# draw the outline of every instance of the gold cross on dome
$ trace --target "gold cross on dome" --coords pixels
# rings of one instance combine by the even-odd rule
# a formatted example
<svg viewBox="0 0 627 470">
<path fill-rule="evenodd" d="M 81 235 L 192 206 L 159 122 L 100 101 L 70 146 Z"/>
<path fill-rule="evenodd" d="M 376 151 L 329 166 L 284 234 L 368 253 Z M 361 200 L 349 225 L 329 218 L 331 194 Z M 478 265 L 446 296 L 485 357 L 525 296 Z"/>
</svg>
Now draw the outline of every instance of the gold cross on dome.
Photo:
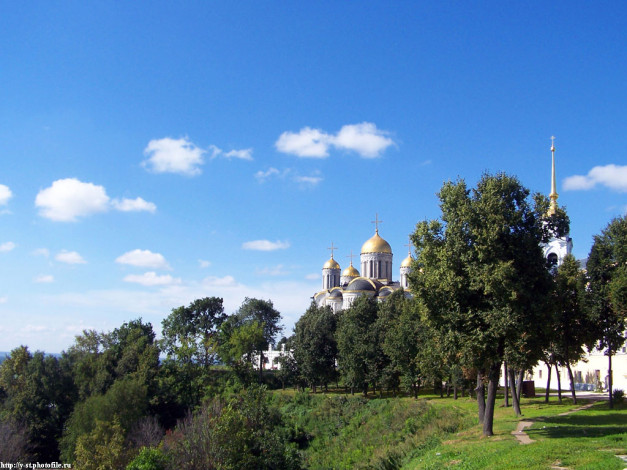
<svg viewBox="0 0 627 470">
<path fill-rule="evenodd" d="M 331 250 L 331 257 L 332 259 L 334 254 L 334 250 L 338 248 L 334 246 L 333 242 L 332 242 L 330 247 L 326 248 L 329 250 Z"/>
<path fill-rule="evenodd" d="M 408 235 L 408 244 L 403 245 L 407 247 L 408 247 L 408 253 L 411 257 L 411 249 L 412 245 L 411 240 L 411 235 Z"/>
<path fill-rule="evenodd" d="M 555 141 L 555 137 L 553 135 L 551 138 L 552 143 L 551 148 L 552 152 L 553 151 L 555 150 L 554 141 Z"/>
<path fill-rule="evenodd" d="M 350 264 L 352 265 L 353 260 L 353 256 L 354 256 L 352 252 L 352 249 L 349 256 L 346 257 L 350 258 Z"/>
<path fill-rule="evenodd" d="M 370 222 L 375 224 L 375 230 L 378 235 L 378 224 L 384 221 L 378 219 L 378 213 L 376 213 L 375 217 L 375 221 L 372 221 Z"/>
</svg>

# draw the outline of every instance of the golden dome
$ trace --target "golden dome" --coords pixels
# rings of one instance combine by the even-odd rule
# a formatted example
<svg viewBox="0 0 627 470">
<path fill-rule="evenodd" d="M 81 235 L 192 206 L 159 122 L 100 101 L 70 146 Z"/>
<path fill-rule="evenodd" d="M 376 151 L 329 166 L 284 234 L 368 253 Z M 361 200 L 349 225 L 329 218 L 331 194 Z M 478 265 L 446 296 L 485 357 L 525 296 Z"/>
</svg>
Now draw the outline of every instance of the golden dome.
<svg viewBox="0 0 627 470">
<path fill-rule="evenodd" d="M 392 253 L 391 248 L 387 241 L 386 241 L 378 235 L 378 229 L 373 237 L 372 237 L 364 243 L 361 249 L 361 254 L 368 253 Z"/>
<path fill-rule="evenodd" d="M 408 255 L 402 262 L 400 266 L 401 268 L 406 267 L 411 267 L 411 264 L 413 260 L 411 257 L 411 255 Z"/>
<path fill-rule="evenodd" d="M 341 269 L 339 264 L 332 257 L 324 264 L 323 269 Z"/>
<path fill-rule="evenodd" d="M 352 262 L 349 267 L 346 268 L 342 274 L 343 277 L 359 277 L 360 275 L 357 269 L 353 267 Z"/>
</svg>

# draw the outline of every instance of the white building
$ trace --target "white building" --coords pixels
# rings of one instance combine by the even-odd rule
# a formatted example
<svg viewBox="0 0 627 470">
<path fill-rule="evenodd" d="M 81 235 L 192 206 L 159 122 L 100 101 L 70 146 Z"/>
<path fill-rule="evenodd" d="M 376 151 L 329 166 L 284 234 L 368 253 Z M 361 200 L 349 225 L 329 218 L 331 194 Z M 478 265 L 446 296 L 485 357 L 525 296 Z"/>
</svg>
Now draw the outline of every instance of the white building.
<svg viewBox="0 0 627 470">
<path fill-rule="evenodd" d="M 335 247 L 331 246 L 331 257 L 324 265 L 322 269 L 322 290 L 313 296 L 317 306 L 328 306 L 335 312 L 349 308 L 355 299 L 363 294 L 381 301 L 396 290 L 403 289 L 407 296 L 411 295 L 408 289 L 408 275 L 412 259 L 410 254 L 402 261 L 400 269 L 400 281 L 393 281 L 393 253 L 390 244 L 380 236 L 378 230 L 378 215 L 375 221 L 375 234 L 362 245 L 360 256 L 360 264 L 362 276 L 352 263 L 352 254 L 350 265 L 342 272 L 339 263 L 333 258 Z"/>
</svg>

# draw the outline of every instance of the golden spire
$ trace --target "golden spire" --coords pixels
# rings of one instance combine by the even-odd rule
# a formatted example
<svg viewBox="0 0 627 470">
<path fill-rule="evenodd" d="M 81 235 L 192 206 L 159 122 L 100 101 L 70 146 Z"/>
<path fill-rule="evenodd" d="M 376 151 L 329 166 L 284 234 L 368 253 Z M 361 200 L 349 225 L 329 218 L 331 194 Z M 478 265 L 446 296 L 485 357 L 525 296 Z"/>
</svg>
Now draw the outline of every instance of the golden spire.
<svg viewBox="0 0 627 470">
<path fill-rule="evenodd" d="M 331 244 L 331 247 L 326 248 L 331 251 L 331 259 L 333 259 L 334 254 L 334 250 L 338 248 L 334 246 L 333 241 Z"/>
<path fill-rule="evenodd" d="M 350 266 L 352 266 L 353 256 L 354 256 L 352 252 L 352 250 L 351 248 L 350 255 L 346 257 L 350 258 Z"/>
<path fill-rule="evenodd" d="M 556 183 L 555 160 L 555 147 L 554 143 L 555 137 L 553 136 L 551 137 L 552 143 L 551 147 L 552 157 L 552 171 L 551 192 L 549 196 L 550 200 L 550 206 L 547 214 L 551 216 L 556 214 L 557 208 L 557 203 L 558 195 L 556 191 Z"/>
<path fill-rule="evenodd" d="M 370 222 L 375 224 L 375 233 L 378 234 L 378 224 L 384 221 L 378 219 L 378 213 L 376 213 L 375 217 L 375 221 Z"/>
</svg>

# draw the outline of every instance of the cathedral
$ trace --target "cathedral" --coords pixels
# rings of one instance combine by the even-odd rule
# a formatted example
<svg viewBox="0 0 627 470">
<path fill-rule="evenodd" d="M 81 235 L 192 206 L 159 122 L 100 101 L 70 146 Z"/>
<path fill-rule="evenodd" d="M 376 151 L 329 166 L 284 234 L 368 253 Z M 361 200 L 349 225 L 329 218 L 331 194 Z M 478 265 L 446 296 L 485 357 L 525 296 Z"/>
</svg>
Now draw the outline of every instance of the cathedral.
<svg viewBox="0 0 627 470">
<path fill-rule="evenodd" d="M 314 295 L 314 300 L 317 306 L 328 306 L 335 312 L 349 308 L 355 299 L 362 294 L 381 301 L 396 290 L 403 289 L 407 296 L 411 295 L 408 289 L 408 276 L 412 260 L 410 251 L 402 262 L 400 268 L 400 281 L 393 281 L 393 254 L 390 244 L 380 236 L 378 228 L 379 221 L 377 216 L 375 222 L 375 234 L 362 245 L 360 256 L 360 266 L 362 275 L 352 264 L 352 254 L 350 265 L 342 272 L 339 263 L 333 258 L 333 252 L 335 248 L 331 246 L 331 257 L 324 265 L 322 269 L 322 290 Z"/>
</svg>

